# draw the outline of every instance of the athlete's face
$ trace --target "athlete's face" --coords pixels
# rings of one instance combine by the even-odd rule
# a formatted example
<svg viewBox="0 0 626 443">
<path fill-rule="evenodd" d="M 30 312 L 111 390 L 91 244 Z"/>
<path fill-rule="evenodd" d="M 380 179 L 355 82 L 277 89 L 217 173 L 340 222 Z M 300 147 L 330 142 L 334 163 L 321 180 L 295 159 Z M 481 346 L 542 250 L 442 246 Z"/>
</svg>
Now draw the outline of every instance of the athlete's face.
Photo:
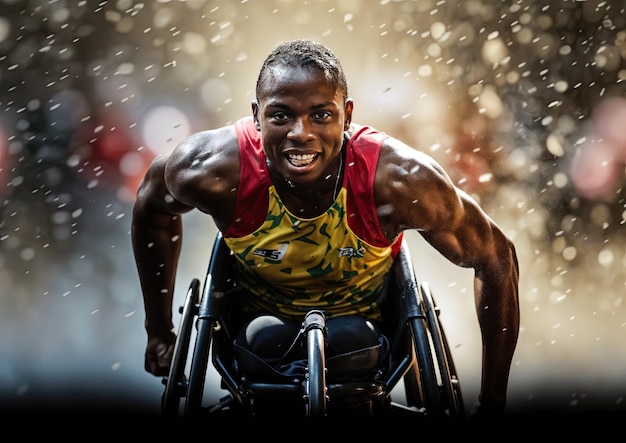
<svg viewBox="0 0 626 443">
<path fill-rule="evenodd" d="M 319 68 L 272 67 L 266 76 L 256 101 L 252 105 L 253 115 L 257 129 L 261 132 L 264 149 L 272 172 L 281 176 L 298 186 L 311 186 L 322 184 L 328 175 L 337 173 L 338 157 L 343 143 L 343 132 L 349 128 L 353 105 L 351 100 L 345 100 L 341 89 L 333 87 Z"/>
</svg>

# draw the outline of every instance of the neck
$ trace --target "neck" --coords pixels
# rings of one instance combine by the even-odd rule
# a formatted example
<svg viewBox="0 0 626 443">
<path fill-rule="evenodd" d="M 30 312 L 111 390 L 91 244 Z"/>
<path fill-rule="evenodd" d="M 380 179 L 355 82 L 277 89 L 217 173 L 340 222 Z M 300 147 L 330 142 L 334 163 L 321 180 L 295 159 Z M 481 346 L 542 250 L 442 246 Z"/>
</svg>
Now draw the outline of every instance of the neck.
<svg viewBox="0 0 626 443">
<path fill-rule="evenodd" d="M 283 177 L 275 182 L 276 188 L 282 201 L 290 211 L 295 215 L 307 218 L 313 217 L 319 215 L 328 210 L 336 199 L 340 191 L 343 173 L 343 149 L 340 153 L 336 172 L 325 176 L 326 180 L 322 185 L 318 186 L 312 185 L 300 186 Z M 329 188 L 327 183 L 332 181 L 333 187 Z"/>
</svg>

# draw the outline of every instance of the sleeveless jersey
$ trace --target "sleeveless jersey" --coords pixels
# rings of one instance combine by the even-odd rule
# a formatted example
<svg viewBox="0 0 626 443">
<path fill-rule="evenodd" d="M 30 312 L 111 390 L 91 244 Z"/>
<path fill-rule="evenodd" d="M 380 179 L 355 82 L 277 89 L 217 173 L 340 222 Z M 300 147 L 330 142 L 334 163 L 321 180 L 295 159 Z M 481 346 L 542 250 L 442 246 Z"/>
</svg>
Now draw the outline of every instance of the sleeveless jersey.
<svg viewBox="0 0 626 443">
<path fill-rule="evenodd" d="M 292 213 L 284 206 L 270 178 L 259 132 L 255 128 L 252 118 L 244 118 L 235 123 L 240 153 L 240 177 L 233 219 L 224 236 L 225 242 L 233 252 L 239 269 L 239 284 L 253 296 L 246 297 L 247 309 L 258 309 L 300 320 L 306 312 L 312 309 L 320 309 L 330 316 L 360 313 L 376 321 L 380 315 L 378 303 L 381 296 L 386 276 L 400 247 L 402 234 L 392 244 L 385 238 L 378 220 L 374 198 L 374 177 L 381 145 L 386 135 L 368 127 L 361 127 L 348 141 L 345 147 L 345 170 L 341 189 L 331 207 L 321 215 L 313 218 L 302 218 Z"/>
</svg>

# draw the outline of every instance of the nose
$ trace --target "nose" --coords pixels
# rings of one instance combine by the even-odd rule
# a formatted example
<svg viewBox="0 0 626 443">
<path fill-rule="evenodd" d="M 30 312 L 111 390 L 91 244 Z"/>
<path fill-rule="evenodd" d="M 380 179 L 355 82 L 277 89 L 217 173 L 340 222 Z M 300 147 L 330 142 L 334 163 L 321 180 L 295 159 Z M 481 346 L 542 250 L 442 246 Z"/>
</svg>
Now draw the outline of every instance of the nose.
<svg viewBox="0 0 626 443">
<path fill-rule="evenodd" d="M 288 139 L 300 142 L 305 142 L 305 141 L 313 139 L 315 136 L 309 123 L 305 118 L 296 118 L 293 123 L 287 135 Z"/>
</svg>

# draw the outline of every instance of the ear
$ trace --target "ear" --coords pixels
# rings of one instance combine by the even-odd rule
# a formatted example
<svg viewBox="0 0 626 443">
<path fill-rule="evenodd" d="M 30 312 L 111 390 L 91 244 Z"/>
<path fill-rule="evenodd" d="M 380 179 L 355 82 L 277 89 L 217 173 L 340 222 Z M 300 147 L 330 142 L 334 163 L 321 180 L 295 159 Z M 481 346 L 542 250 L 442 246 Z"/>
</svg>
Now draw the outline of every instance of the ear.
<svg viewBox="0 0 626 443">
<path fill-rule="evenodd" d="M 352 117 L 353 107 L 354 104 L 352 98 L 347 98 L 344 110 L 345 114 L 344 119 L 344 131 L 348 130 L 352 121 Z"/>
<path fill-rule="evenodd" d="M 260 111 L 258 102 L 255 99 L 251 104 L 253 117 L 254 123 L 257 130 L 258 131 L 260 131 L 259 113 Z"/>
</svg>

